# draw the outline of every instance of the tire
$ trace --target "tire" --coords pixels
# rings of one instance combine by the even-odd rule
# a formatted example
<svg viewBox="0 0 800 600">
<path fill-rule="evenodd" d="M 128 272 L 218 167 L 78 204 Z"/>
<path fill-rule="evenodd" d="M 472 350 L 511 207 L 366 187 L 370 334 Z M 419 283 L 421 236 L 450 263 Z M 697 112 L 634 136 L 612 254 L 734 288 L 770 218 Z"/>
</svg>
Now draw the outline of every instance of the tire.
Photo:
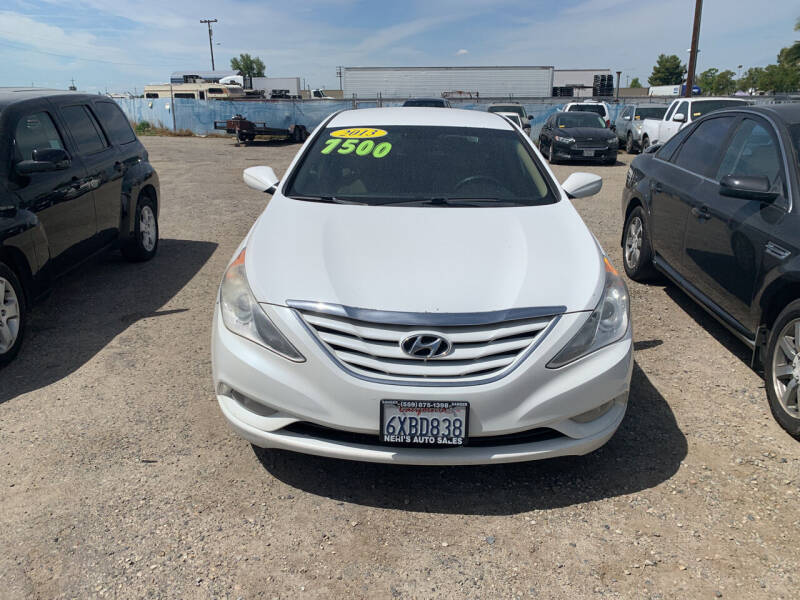
<svg viewBox="0 0 800 600">
<path fill-rule="evenodd" d="M 0 261 L 0 366 L 7 364 L 16 357 L 22 344 L 27 325 L 26 301 L 24 292 L 17 276 L 8 266 Z"/>
<path fill-rule="evenodd" d="M 625 149 L 628 154 L 635 154 L 635 144 L 633 141 L 632 135 L 629 131 L 626 138 L 626 142 Z"/>
<path fill-rule="evenodd" d="M 134 238 L 121 249 L 125 258 L 134 262 L 148 261 L 154 257 L 158 249 L 159 233 L 157 218 L 157 213 L 154 200 L 146 193 L 142 193 L 138 198 L 135 215 Z"/>
<path fill-rule="evenodd" d="M 553 146 L 555 145 L 551 142 L 549 145 L 548 154 L 548 162 L 551 164 L 557 164 L 558 162 L 554 155 L 554 151 Z"/>
<path fill-rule="evenodd" d="M 623 263 L 624 269 L 629 278 L 638 282 L 646 282 L 654 277 L 655 271 L 652 262 L 653 255 L 643 210 L 641 206 L 637 206 L 631 212 L 625 222 L 623 237 Z"/>
<path fill-rule="evenodd" d="M 772 327 L 768 340 L 765 355 L 764 375 L 769 405 L 774 418 L 794 439 L 800 439 L 800 396 L 798 396 L 800 368 L 800 360 L 797 356 L 800 348 L 800 300 L 796 300 L 783 309 Z"/>
<path fill-rule="evenodd" d="M 641 146 L 641 152 L 643 152 L 649 147 L 650 143 L 649 136 L 645 134 L 642 139 Z"/>
<path fill-rule="evenodd" d="M 616 153 L 615 155 L 609 158 L 604 161 L 606 165 L 611 166 L 615 165 L 617 161 L 617 158 Z"/>
</svg>

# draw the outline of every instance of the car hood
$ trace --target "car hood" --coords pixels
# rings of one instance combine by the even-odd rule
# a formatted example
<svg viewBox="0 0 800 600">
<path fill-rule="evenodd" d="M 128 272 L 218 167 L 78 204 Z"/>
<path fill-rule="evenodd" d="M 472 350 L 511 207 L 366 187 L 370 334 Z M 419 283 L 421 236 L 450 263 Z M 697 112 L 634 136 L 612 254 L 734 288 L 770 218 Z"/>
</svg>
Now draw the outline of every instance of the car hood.
<svg viewBox="0 0 800 600">
<path fill-rule="evenodd" d="M 606 128 L 584 127 L 567 127 L 558 129 L 559 134 L 577 139 L 584 139 L 588 138 L 599 139 L 610 139 L 615 137 L 614 133 L 610 130 Z"/>
<path fill-rule="evenodd" d="M 605 280 L 600 248 L 572 205 L 565 200 L 547 206 L 496 208 L 427 207 L 399 207 L 327 204 L 290 200 L 277 193 L 252 229 L 247 242 L 246 269 L 250 287 L 259 302 L 284 305 L 290 300 L 316 301 L 377 310 L 412 312 L 481 312 L 518 308 L 563 306 L 568 311 L 590 310 L 596 305 Z"/>
</svg>

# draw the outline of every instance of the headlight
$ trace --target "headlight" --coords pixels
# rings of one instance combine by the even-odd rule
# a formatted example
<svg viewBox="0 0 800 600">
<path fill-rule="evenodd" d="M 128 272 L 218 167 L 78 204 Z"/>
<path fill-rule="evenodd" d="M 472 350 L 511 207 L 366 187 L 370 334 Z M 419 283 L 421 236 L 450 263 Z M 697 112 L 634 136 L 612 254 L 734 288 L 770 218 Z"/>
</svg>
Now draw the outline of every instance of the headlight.
<svg viewBox="0 0 800 600">
<path fill-rule="evenodd" d="M 245 248 L 226 270 L 220 289 L 220 308 L 225 326 L 232 332 L 266 348 L 292 361 L 302 362 L 306 360 L 283 335 L 272 322 L 260 306 L 250 290 L 245 271 L 245 262 L 246 250 Z"/>
<path fill-rule="evenodd" d="M 627 286 L 605 256 L 604 261 L 606 278 L 604 290 L 600 301 L 587 320 L 580 329 L 560 352 L 548 363 L 547 368 L 559 368 L 621 339 L 627 332 L 629 324 L 629 302 Z"/>
<path fill-rule="evenodd" d="M 618 143 L 618 138 L 614 137 L 615 138 L 610 138 L 607 143 L 608 143 L 609 146 L 616 146 Z"/>
<path fill-rule="evenodd" d="M 575 139 L 571 137 L 566 137 L 555 135 L 554 137 L 557 142 L 565 143 L 567 144 L 571 144 L 575 142 Z"/>
</svg>

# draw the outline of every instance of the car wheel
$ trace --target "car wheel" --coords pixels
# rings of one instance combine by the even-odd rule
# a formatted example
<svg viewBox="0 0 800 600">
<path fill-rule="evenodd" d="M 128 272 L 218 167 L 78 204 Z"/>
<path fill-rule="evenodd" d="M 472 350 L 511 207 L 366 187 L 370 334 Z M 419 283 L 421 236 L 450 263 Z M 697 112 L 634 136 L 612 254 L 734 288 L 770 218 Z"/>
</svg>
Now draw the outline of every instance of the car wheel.
<svg viewBox="0 0 800 600">
<path fill-rule="evenodd" d="M 554 151 L 554 144 L 551 142 L 549 145 L 548 155 L 548 159 L 549 163 L 553 164 L 557 164 L 557 159 L 555 158 Z"/>
<path fill-rule="evenodd" d="M 156 254 L 159 238 L 159 231 L 154 200 L 148 195 L 144 193 L 139 196 L 136 209 L 135 218 L 134 239 L 127 245 L 123 247 L 123 254 L 128 260 L 141 262 L 149 260 Z"/>
<path fill-rule="evenodd" d="M 634 154 L 635 150 L 635 146 L 633 140 L 632 135 L 629 131 L 626 138 L 626 144 L 625 149 L 628 154 Z"/>
<path fill-rule="evenodd" d="M 800 379 L 800 300 L 796 300 L 788 305 L 779 315 L 773 327 L 768 340 L 766 352 L 765 381 L 770 409 L 777 422 L 793 437 L 800 439 Z"/>
<path fill-rule="evenodd" d="M 8 363 L 18 354 L 24 336 L 27 318 L 24 293 L 18 278 L 12 270 L 4 264 L 0 262 L 0 366 Z"/>
<path fill-rule="evenodd" d="M 606 165 L 612 166 L 616 164 L 617 160 L 617 158 L 616 154 L 615 154 L 604 161 Z"/>
<path fill-rule="evenodd" d="M 635 281 L 644 282 L 652 278 L 654 274 L 654 269 L 652 263 L 652 251 L 649 240 L 649 235 L 646 228 L 644 212 L 641 206 L 637 206 L 629 215 L 624 226 L 623 249 L 623 266 L 628 277 Z"/>
<path fill-rule="evenodd" d="M 644 135 L 642 139 L 641 146 L 641 151 L 643 152 L 648 148 L 650 144 L 649 137 L 648 135 Z"/>
</svg>

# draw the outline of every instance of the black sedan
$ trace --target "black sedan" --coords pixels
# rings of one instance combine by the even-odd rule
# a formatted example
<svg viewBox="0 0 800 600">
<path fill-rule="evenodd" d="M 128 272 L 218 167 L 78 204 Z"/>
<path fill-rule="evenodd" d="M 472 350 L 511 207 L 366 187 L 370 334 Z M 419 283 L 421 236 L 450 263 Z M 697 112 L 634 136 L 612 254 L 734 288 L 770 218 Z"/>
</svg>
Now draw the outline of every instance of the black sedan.
<svg viewBox="0 0 800 600">
<path fill-rule="evenodd" d="M 662 146 L 654 146 L 633 161 L 627 175 L 622 204 L 624 223 L 622 239 L 625 272 L 634 280 L 645 281 L 657 271 L 667 276 L 753 350 L 753 363 L 763 366 L 768 400 L 774 417 L 793 437 L 800 438 L 800 202 L 800 103 L 715 111 L 686 127 Z"/>
<path fill-rule="evenodd" d="M 555 163 L 561 160 L 599 160 L 607 164 L 615 164 L 617 156 L 618 142 L 615 132 L 607 128 L 601 116 L 590 112 L 559 112 L 550 116 L 544 124 L 539 137 L 539 148 L 548 158 L 549 162 Z"/>
</svg>

